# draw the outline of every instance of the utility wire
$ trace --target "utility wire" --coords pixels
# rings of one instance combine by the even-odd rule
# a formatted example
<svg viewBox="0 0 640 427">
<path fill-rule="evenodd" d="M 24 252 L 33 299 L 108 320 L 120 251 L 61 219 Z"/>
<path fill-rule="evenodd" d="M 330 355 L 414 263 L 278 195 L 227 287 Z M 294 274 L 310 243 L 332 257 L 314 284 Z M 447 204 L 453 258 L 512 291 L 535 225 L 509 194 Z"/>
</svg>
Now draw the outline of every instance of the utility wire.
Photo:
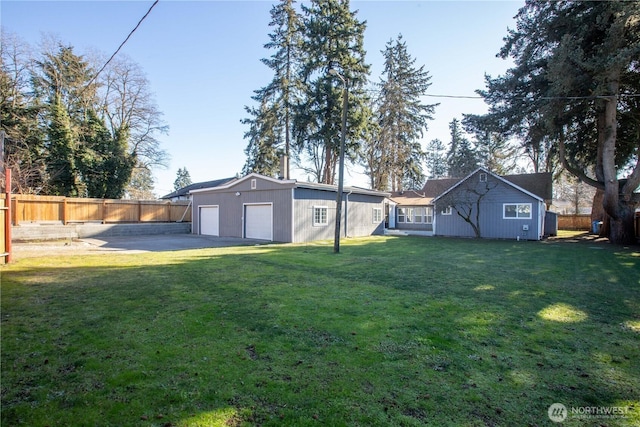
<svg viewBox="0 0 640 427">
<path fill-rule="evenodd" d="M 159 1 L 160 0 L 155 0 L 143 17 L 139 21 L 135 27 L 131 31 L 125 39 L 100 69 L 91 79 L 87 84 L 86 87 L 89 87 L 95 80 L 98 76 L 106 67 L 113 59 L 127 42 L 134 33 L 139 27 Z"/>
</svg>

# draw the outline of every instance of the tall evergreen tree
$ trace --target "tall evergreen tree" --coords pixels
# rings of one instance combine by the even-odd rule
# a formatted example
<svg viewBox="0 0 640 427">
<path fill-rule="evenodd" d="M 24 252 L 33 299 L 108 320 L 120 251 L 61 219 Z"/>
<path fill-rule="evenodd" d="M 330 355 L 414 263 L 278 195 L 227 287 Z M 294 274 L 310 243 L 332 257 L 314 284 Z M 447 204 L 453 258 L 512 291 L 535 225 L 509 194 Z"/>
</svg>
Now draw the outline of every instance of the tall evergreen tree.
<svg viewBox="0 0 640 427">
<path fill-rule="evenodd" d="M 638 130 L 640 126 L 640 105 L 636 102 L 640 79 L 640 26 L 638 22 L 640 3 L 623 1 L 592 2 L 574 1 L 527 1 L 517 16 L 517 29 L 509 32 L 499 56 L 513 58 L 515 66 L 496 79 L 487 78 L 487 90 L 480 92 L 490 106 L 488 117 L 504 134 L 525 135 L 525 141 L 542 141 L 540 134 L 549 138 L 563 166 L 578 178 L 601 191 L 601 204 L 610 219 L 611 242 L 628 243 L 635 241 L 633 224 L 635 191 L 640 184 L 640 163 L 638 159 Z"/>
<path fill-rule="evenodd" d="M 294 7 L 294 0 L 281 0 L 271 10 L 271 21 L 269 25 L 273 30 L 269 35 L 269 41 L 264 47 L 275 52 L 269 57 L 261 60 L 274 72 L 273 79 L 267 86 L 256 91 L 252 99 L 259 103 L 259 107 L 245 107 L 246 112 L 252 117 L 241 120 L 242 123 L 248 125 L 249 129 L 244 136 L 249 142 L 245 152 L 247 159 L 242 173 L 258 172 L 269 176 L 275 176 L 278 170 L 280 154 L 291 157 L 291 132 L 294 110 L 299 89 L 297 78 L 301 55 L 300 50 L 301 37 L 300 18 Z M 281 172 L 289 176 L 289 170 Z"/>
<path fill-rule="evenodd" d="M 174 182 L 174 190 L 179 190 L 187 186 L 193 184 L 189 173 L 186 167 L 182 168 L 179 168 L 177 172 L 175 181 Z"/>
<path fill-rule="evenodd" d="M 450 148 L 447 154 L 447 160 L 449 176 L 462 178 L 477 169 L 479 163 L 476 151 L 469 140 L 465 135 L 461 128 L 460 123 L 457 119 L 453 119 L 449 126 L 451 138 Z"/>
<path fill-rule="evenodd" d="M 424 104 L 421 99 L 431 85 L 429 73 L 424 70 L 424 66 L 416 67 L 416 59 L 411 57 L 401 35 L 396 40 L 388 42 L 382 53 L 385 59 L 383 74 L 379 85 L 381 90 L 375 113 L 379 129 L 375 139 L 366 149 L 377 151 L 378 164 L 369 165 L 370 173 L 378 176 L 376 189 L 385 190 L 390 188 L 394 191 L 403 189 L 403 181 L 415 183 L 424 180 L 422 165 L 426 155 L 418 141 L 427 127 L 427 121 L 433 119 L 432 115 L 437 104 Z"/>
<path fill-rule="evenodd" d="M 435 179 L 447 176 L 448 168 L 446 154 L 446 148 L 442 141 L 438 139 L 434 139 L 428 143 L 426 151 L 425 162 L 428 173 L 428 179 Z"/>
<path fill-rule="evenodd" d="M 369 98 L 364 89 L 368 79 L 369 67 L 365 62 L 365 53 L 363 44 L 365 24 L 356 18 L 356 12 L 351 12 L 348 0 L 311 0 L 310 6 L 302 6 L 304 17 L 303 62 L 300 75 L 303 85 L 302 99 L 296 114 L 294 125 L 295 147 L 310 159 L 320 182 L 334 184 L 339 155 L 344 84 L 348 87 L 348 106 L 346 143 L 345 152 L 347 156 L 355 157 L 360 143 L 364 138 L 370 115 Z M 329 74 L 329 70 L 335 70 L 344 78 L 345 84 L 336 76 Z"/>
<path fill-rule="evenodd" d="M 56 95 L 49 106 L 49 124 L 47 128 L 47 140 L 46 169 L 48 177 L 48 183 L 49 193 L 53 195 L 72 196 L 80 196 L 78 185 L 80 181 L 76 163 L 77 151 L 77 134 L 74 130 L 68 113 L 59 96 Z"/>
<path fill-rule="evenodd" d="M 128 154 L 128 135 L 126 129 L 120 129 L 114 138 L 104 123 L 93 110 L 88 110 L 85 130 L 81 139 L 78 156 L 78 169 L 88 197 L 117 199 L 123 197 L 135 163 L 134 157 Z"/>
</svg>

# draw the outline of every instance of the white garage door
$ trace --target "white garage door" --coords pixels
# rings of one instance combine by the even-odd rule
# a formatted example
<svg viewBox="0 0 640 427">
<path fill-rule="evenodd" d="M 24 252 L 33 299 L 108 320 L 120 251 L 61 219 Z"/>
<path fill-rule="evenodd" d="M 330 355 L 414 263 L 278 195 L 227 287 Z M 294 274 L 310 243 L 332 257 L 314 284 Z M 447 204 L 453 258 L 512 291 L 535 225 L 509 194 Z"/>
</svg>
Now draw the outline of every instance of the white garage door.
<svg viewBox="0 0 640 427">
<path fill-rule="evenodd" d="M 206 207 L 200 207 L 200 234 L 205 235 L 219 236 L 219 210 L 218 206 L 208 206 Z"/>
<path fill-rule="evenodd" d="M 245 237 L 249 238 L 267 240 L 273 240 L 272 231 L 272 204 L 262 204 L 260 205 L 245 205 Z"/>
</svg>

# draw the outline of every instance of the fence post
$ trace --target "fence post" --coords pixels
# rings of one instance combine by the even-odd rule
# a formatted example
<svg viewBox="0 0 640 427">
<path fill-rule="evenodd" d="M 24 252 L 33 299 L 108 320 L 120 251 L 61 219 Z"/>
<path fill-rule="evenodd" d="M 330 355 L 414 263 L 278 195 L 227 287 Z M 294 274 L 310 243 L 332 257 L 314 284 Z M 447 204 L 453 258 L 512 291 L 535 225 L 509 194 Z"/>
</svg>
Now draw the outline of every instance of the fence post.
<svg viewBox="0 0 640 427">
<path fill-rule="evenodd" d="M 64 197 L 62 203 L 62 219 L 63 225 L 67 225 L 67 219 L 68 215 L 67 208 L 67 199 L 68 198 Z"/>
</svg>

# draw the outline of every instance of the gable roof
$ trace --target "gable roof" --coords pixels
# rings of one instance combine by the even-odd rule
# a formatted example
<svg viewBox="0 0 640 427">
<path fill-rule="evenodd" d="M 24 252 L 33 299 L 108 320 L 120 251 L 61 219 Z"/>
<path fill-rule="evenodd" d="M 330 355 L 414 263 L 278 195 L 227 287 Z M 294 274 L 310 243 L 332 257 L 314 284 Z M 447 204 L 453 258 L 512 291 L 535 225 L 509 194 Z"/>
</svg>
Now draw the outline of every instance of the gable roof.
<svg viewBox="0 0 640 427">
<path fill-rule="evenodd" d="M 255 173 L 250 174 L 238 179 L 234 179 L 221 185 L 194 189 L 189 192 L 192 193 L 197 193 L 215 189 L 218 190 L 227 189 L 250 179 L 257 178 L 284 185 L 289 185 L 289 187 L 292 183 L 294 188 L 303 188 L 327 191 L 337 192 L 338 187 L 334 185 L 305 182 L 299 182 L 294 179 L 286 180 L 274 178 Z M 389 193 L 357 187 L 344 186 L 343 192 L 385 197 L 389 195 Z"/>
<path fill-rule="evenodd" d="M 445 191 L 433 199 L 433 203 L 434 202 L 441 198 L 448 193 L 449 193 L 459 186 L 462 183 L 470 178 L 474 175 L 479 172 L 487 173 L 488 174 L 509 186 L 510 186 L 532 197 L 541 201 L 545 200 L 544 198 L 508 180 L 506 176 L 502 177 L 491 172 L 481 167 L 480 167 L 462 179 Z M 527 182 L 530 180 L 524 179 L 523 182 Z M 526 174 L 529 175 L 539 175 L 537 174 Z M 511 177 L 518 176 L 516 175 L 512 175 Z M 549 174 L 549 178 L 551 177 Z"/>
<path fill-rule="evenodd" d="M 220 186 L 229 183 L 229 182 L 238 179 L 234 177 L 229 177 L 231 178 L 226 178 L 209 181 L 194 183 L 187 186 L 181 188 L 173 192 L 161 197 L 161 199 L 169 199 L 182 196 L 186 196 L 193 190 L 205 188 L 211 188 Z"/>
</svg>

